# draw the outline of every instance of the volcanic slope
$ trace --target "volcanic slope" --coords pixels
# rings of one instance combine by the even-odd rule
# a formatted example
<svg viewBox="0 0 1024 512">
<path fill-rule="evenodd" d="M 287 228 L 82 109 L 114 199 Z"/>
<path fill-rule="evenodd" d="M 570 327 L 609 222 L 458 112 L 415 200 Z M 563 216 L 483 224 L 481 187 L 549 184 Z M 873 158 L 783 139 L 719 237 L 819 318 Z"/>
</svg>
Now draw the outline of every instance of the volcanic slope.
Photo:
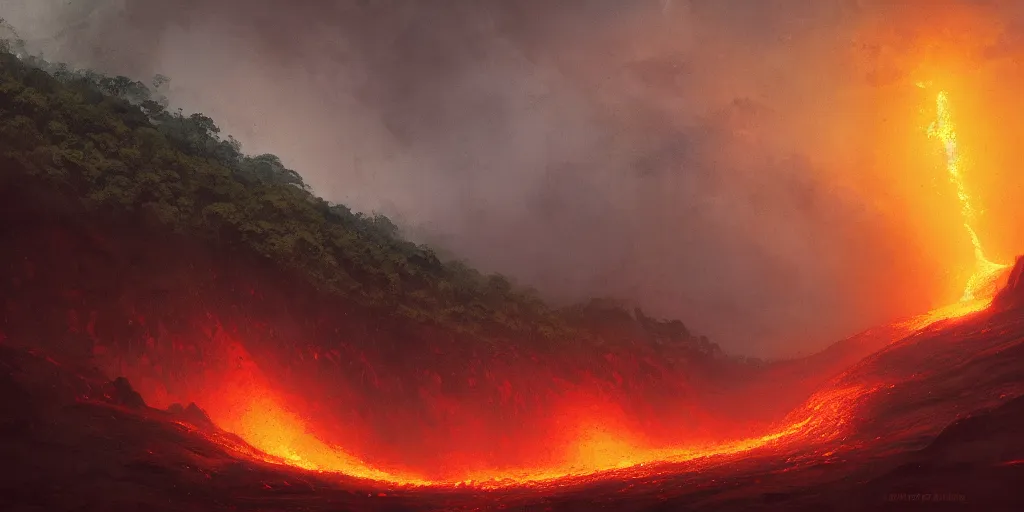
<svg viewBox="0 0 1024 512">
<path fill-rule="evenodd" d="M 405 241 L 387 217 L 362 215 L 313 196 L 297 174 L 272 155 L 248 156 L 206 116 L 169 111 L 159 91 L 124 77 L 107 77 L 0 50 L 0 221 L 4 250 L 0 252 L 0 293 L 4 314 L 0 335 L 8 345 L 42 350 L 99 367 L 107 378 L 125 376 L 149 403 L 163 409 L 174 403 L 200 402 L 214 422 L 271 454 L 307 468 L 329 468 L 361 475 L 404 474 L 406 481 L 504 477 L 515 468 L 572 464 L 591 470 L 620 465 L 622 460 L 572 460 L 578 431 L 606 425 L 656 441 L 671 436 L 712 437 L 750 428 L 745 423 L 719 420 L 699 391 L 724 379 L 762 371 L 757 363 L 724 356 L 718 346 L 676 321 L 657 320 L 602 299 L 567 308 L 553 307 L 499 275 L 485 276 L 458 262 L 442 262 L 431 249 Z M 344 447 L 346 452 L 323 458 L 325 444 Z M 758 410 L 759 417 L 774 417 L 780 411 Z M 6 48 L 18 53 L 16 40 Z"/>
<path fill-rule="evenodd" d="M 594 478 L 487 490 L 466 487 L 403 487 L 310 472 L 262 460 L 240 440 L 176 408 L 174 413 L 146 408 L 124 383 L 110 383 L 97 371 L 64 363 L 42 353 L 0 346 L 0 403 L 3 408 L 0 453 L 5 461 L 0 496 L 6 510 L 486 510 L 504 505 L 509 510 L 886 510 L 921 505 L 916 500 L 961 510 L 1020 510 L 1024 497 L 1015 486 L 1024 478 L 1024 441 L 1018 436 L 1024 420 L 1024 289 L 1019 288 L 983 312 L 933 325 L 887 346 L 833 379 L 792 415 L 796 419 L 813 410 L 811 427 L 790 438 L 739 454 L 615 471 Z M 836 393 L 853 388 L 860 393 Z"/>
</svg>

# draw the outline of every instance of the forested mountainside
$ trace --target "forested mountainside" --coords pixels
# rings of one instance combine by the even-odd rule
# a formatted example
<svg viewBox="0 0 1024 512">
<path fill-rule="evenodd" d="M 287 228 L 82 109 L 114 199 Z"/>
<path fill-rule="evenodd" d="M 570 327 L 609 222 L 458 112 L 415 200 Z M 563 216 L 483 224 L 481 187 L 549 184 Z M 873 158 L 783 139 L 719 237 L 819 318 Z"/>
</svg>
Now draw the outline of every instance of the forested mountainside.
<svg viewBox="0 0 1024 512">
<path fill-rule="evenodd" d="M 507 448 L 490 463 L 516 464 L 524 452 L 514 447 L 543 436 L 568 407 L 600 408 L 654 438 L 688 433 L 696 438 L 719 438 L 725 425 L 754 425 L 745 419 L 768 421 L 790 404 L 784 400 L 726 400 L 717 395 L 767 371 L 760 361 L 728 356 L 705 337 L 690 333 L 681 321 L 657 320 L 608 300 L 593 300 L 570 307 L 555 307 L 499 275 L 483 275 L 463 263 L 441 261 L 432 249 L 406 241 L 386 216 L 359 214 L 315 196 L 299 175 L 272 155 L 247 155 L 206 116 L 169 109 L 161 90 L 168 79 L 158 76 L 150 86 L 131 79 L 78 70 L 30 56 L 9 42 L 0 56 L 0 224 L 5 249 L 0 252 L 1 343 L 41 348 L 56 356 L 83 359 L 110 377 L 124 376 L 155 406 L 194 402 L 210 409 L 215 420 L 230 423 L 239 400 L 272 395 L 293 413 L 325 428 L 324 438 L 351 447 L 355 453 L 398 464 L 434 464 L 438 453 L 473 456 L 498 443 Z M 331 425 L 346 428 L 332 439 Z M 405 434 L 414 425 L 420 437 Z"/>
<path fill-rule="evenodd" d="M 29 56 L 9 41 L 0 57 L 0 155 L 5 187 L 73 217 L 194 237 L 222 246 L 251 251 L 316 287 L 382 313 L 481 337 L 556 342 L 598 343 L 612 327 L 659 341 L 685 345 L 697 357 L 712 357 L 720 350 L 704 337 L 692 335 L 680 321 L 655 321 L 637 310 L 633 314 L 609 301 L 598 300 L 568 308 L 552 308 L 530 290 L 519 289 L 502 275 L 484 275 L 460 261 L 442 262 L 431 248 L 404 240 L 387 216 L 359 214 L 315 196 L 298 175 L 273 155 L 245 155 L 233 137 L 223 137 L 213 120 L 199 113 L 188 115 L 167 108 L 167 101 L 159 92 L 168 79 L 158 75 L 150 86 L 125 77 L 110 77 Z"/>
</svg>

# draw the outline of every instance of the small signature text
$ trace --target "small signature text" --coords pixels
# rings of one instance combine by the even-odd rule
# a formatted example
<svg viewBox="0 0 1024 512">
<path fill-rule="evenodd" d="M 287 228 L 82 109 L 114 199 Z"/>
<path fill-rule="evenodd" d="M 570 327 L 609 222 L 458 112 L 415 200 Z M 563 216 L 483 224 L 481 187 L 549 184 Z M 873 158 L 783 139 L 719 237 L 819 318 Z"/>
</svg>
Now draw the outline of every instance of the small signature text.
<svg viewBox="0 0 1024 512">
<path fill-rule="evenodd" d="M 967 500 L 966 495 L 957 493 L 890 493 L 885 496 L 885 501 L 892 502 L 925 502 L 966 503 Z"/>
</svg>

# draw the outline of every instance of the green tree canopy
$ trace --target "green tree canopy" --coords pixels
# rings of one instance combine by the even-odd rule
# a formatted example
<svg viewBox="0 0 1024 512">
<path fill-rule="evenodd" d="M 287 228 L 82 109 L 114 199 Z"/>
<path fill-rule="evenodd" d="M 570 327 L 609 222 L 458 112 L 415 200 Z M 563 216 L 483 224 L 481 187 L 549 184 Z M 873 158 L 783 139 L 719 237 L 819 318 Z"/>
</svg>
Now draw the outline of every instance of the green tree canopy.
<svg viewBox="0 0 1024 512">
<path fill-rule="evenodd" d="M 692 336 L 680 321 L 664 322 L 600 301 L 569 308 L 554 308 L 501 275 L 484 275 L 460 261 L 442 262 L 431 248 L 404 240 L 397 225 L 382 214 L 363 215 L 315 196 L 299 174 L 273 154 L 244 155 L 237 140 L 222 135 L 214 120 L 202 114 L 170 110 L 162 91 L 170 79 L 157 75 L 150 86 L 123 76 L 109 77 L 89 70 L 78 70 L 26 55 L 19 40 L 6 40 L 0 48 L 0 167 L 12 182 L 51 190 L 90 213 L 147 222 L 152 226 L 246 248 L 303 277 L 316 286 L 362 304 L 383 309 L 416 321 L 494 339 L 600 341 L 604 328 L 641 335 L 660 343 L 685 344 L 696 354 L 710 357 L 721 351 L 705 338 Z"/>
</svg>

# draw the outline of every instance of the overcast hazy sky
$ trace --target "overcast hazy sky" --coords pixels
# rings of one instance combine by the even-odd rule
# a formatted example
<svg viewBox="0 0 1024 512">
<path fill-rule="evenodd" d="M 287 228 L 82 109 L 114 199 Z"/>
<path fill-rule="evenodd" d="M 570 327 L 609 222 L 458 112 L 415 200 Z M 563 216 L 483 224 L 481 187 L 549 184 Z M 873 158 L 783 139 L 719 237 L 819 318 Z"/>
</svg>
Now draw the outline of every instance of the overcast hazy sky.
<svg viewBox="0 0 1024 512">
<path fill-rule="evenodd" d="M 913 86 L 918 80 L 948 80 L 949 70 L 972 69 L 972 85 L 994 83 L 1015 69 L 1021 8 L 1011 1 L 721 0 L 414 1 L 410 0 L 0 0 L 0 13 L 47 56 L 143 79 L 160 72 L 171 77 L 173 104 L 210 115 L 248 151 L 277 153 L 327 199 L 392 216 L 412 237 L 438 245 L 488 271 L 501 271 L 559 301 L 603 294 L 639 304 L 657 315 L 680 319 L 733 352 L 775 356 L 809 351 L 895 315 L 913 312 L 950 297 L 949 272 L 971 258 L 957 227 L 956 206 L 923 128 L 931 94 Z M 996 251 L 1006 258 L 1015 249 L 1004 235 Z"/>
</svg>

